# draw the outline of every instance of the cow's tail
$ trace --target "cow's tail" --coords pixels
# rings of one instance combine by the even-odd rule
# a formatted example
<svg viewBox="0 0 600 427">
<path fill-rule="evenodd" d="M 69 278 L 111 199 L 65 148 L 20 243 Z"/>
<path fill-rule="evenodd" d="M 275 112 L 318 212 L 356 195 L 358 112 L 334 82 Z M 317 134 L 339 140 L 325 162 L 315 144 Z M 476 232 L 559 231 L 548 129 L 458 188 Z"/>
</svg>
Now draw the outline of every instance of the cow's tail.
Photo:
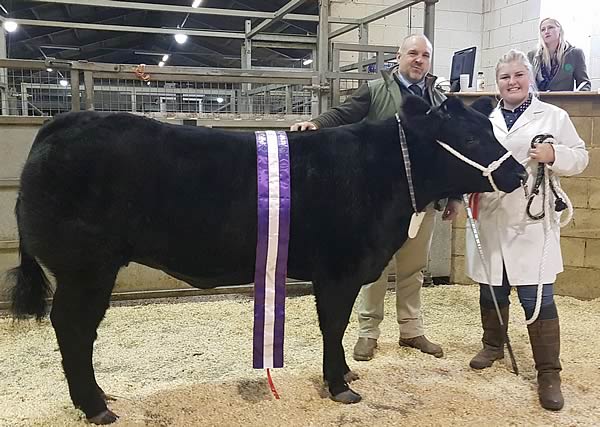
<svg viewBox="0 0 600 427">
<path fill-rule="evenodd" d="M 14 284 L 10 291 L 11 301 L 11 308 L 13 316 L 18 319 L 28 318 L 34 315 L 37 320 L 41 320 L 47 313 L 47 299 L 50 295 L 51 291 L 50 283 L 46 275 L 40 265 L 34 257 L 28 253 L 24 244 L 22 237 L 20 237 L 19 245 L 20 265 L 8 272 L 8 280 Z M 15 210 L 17 218 L 17 222 L 19 222 L 19 200 L 18 198 Z"/>
</svg>

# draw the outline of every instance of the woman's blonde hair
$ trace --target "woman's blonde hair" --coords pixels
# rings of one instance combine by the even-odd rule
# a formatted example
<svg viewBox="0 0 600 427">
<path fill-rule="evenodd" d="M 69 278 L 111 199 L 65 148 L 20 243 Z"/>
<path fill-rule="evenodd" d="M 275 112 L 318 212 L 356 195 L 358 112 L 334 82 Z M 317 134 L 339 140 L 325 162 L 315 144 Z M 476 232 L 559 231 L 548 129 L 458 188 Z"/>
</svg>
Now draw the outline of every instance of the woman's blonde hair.
<svg viewBox="0 0 600 427">
<path fill-rule="evenodd" d="M 537 89 L 535 77 L 533 67 L 527 57 L 525 53 L 516 49 L 512 49 L 500 57 L 496 65 L 495 72 L 496 78 L 496 82 L 498 81 L 498 77 L 499 71 L 501 66 L 506 64 L 515 62 L 523 65 L 527 69 L 528 75 L 530 81 L 529 90 L 534 96 L 537 95 Z"/>
<path fill-rule="evenodd" d="M 556 51 L 556 56 L 559 67 L 562 66 L 564 56 L 569 46 L 564 37 L 564 30 L 559 21 L 553 18 L 548 17 L 540 20 L 539 29 L 541 30 L 542 25 L 546 22 L 553 24 L 559 29 L 559 36 L 558 45 Z M 539 36 L 538 48 L 534 60 L 535 71 L 538 73 L 543 63 L 548 71 L 551 69 L 551 55 L 540 31 L 539 31 L 538 38 Z"/>
</svg>

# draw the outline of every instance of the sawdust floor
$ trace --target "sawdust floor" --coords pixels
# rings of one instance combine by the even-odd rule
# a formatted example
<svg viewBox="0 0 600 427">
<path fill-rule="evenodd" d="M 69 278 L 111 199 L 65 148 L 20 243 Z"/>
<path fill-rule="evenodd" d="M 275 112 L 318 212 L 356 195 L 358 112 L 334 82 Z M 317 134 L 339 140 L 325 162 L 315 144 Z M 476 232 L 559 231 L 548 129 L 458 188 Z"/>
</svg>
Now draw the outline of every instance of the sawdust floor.
<svg viewBox="0 0 600 427">
<path fill-rule="evenodd" d="M 518 378 L 501 362 L 481 373 L 468 369 L 468 362 L 480 346 L 480 331 L 476 287 L 443 286 L 425 289 L 423 293 L 428 335 L 444 346 L 446 356 L 440 359 L 398 346 L 393 293 L 388 294 L 380 348 L 372 362 L 356 362 L 351 359 L 351 350 L 356 338 L 355 318 L 350 324 L 344 342 L 349 364 L 362 377 L 351 386 L 363 395 L 363 401 L 354 405 L 337 404 L 328 398 L 321 381 L 321 339 L 312 296 L 292 297 L 287 302 L 285 368 L 273 371 L 273 378 L 282 400 L 275 400 L 269 391 L 264 372 L 251 369 L 252 302 L 245 297 L 208 297 L 171 301 L 155 301 L 111 307 L 101 327 L 95 349 L 95 365 L 99 385 L 119 399 L 109 406 L 122 417 L 116 425 L 131 426 L 347 426 L 425 425 L 430 426 L 481 426 L 534 425 L 587 426 L 600 425 L 600 364 L 598 356 L 600 345 L 600 300 L 580 301 L 566 297 L 557 297 L 562 323 L 563 390 L 566 400 L 565 409 L 557 414 L 544 411 L 538 406 L 535 385 L 535 374 L 522 312 L 514 299 L 510 330 L 513 345 L 522 373 Z M 0 318 L 0 426 L 58 426 L 85 425 L 81 412 L 72 408 L 60 364 L 60 357 L 51 325 L 46 320 L 40 325 L 28 322 L 16 324 L 7 318 Z"/>
</svg>

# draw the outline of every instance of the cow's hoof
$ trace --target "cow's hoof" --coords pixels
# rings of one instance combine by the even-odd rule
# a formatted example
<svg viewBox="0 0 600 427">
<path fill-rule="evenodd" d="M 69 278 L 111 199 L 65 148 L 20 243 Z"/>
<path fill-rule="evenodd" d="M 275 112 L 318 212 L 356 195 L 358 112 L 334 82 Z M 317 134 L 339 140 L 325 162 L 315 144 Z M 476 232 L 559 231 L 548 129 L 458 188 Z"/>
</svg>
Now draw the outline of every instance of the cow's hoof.
<svg viewBox="0 0 600 427">
<path fill-rule="evenodd" d="M 353 381 L 360 379 L 359 375 L 356 373 L 352 371 L 348 371 L 344 376 L 344 378 L 345 382 L 350 383 Z"/>
<path fill-rule="evenodd" d="M 116 401 L 117 399 L 115 396 L 108 394 L 102 391 L 100 394 L 102 399 L 106 402 L 112 401 Z"/>
<path fill-rule="evenodd" d="M 331 399 L 337 402 L 348 404 L 357 403 L 361 401 L 362 397 L 357 393 L 350 389 L 347 390 L 331 397 Z"/>
<path fill-rule="evenodd" d="M 106 409 L 99 414 L 93 417 L 87 418 L 88 422 L 99 425 L 104 425 L 114 423 L 119 417 L 115 413 L 108 409 Z"/>
</svg>

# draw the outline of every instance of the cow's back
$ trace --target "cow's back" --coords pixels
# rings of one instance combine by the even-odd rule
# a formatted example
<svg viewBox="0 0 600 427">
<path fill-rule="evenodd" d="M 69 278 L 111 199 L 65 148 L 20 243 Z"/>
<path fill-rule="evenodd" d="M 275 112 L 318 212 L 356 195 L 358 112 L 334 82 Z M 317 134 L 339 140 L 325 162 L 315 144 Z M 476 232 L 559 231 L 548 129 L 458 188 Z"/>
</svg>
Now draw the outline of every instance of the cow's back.
<svg viewBox="0 0 600 427">
<path fill-rule="evenodd" d="M 256 148 L 253 133 L 171 125 L 129 114 L 82 112 L 59 116 L 40 130 L 22 174 L 19 228 L 30 251 L 50 266 L 58 269 L 111 260 L 121 265 L 134 261 L 163 270 L 198 287 L 252 282 L 254 273 L 256 238 Z M 289 269 L 290 276 L 310 280 L 316 275 L 341 277 L 349 271 L 368 271 L 369 277 L 381 270 L 381 259 L 390 256 L 398 242 L 386 236 L 387 230 L 399 227 L 398 214 L 388 215 L 397 199 L 393 195 L 399 167 L 399 147 L 391 141 L 383 141 L 386 129 L 358 124 L 320 131 L 289 134 L 292 175 L 292 204 Z"/>
</svg>

